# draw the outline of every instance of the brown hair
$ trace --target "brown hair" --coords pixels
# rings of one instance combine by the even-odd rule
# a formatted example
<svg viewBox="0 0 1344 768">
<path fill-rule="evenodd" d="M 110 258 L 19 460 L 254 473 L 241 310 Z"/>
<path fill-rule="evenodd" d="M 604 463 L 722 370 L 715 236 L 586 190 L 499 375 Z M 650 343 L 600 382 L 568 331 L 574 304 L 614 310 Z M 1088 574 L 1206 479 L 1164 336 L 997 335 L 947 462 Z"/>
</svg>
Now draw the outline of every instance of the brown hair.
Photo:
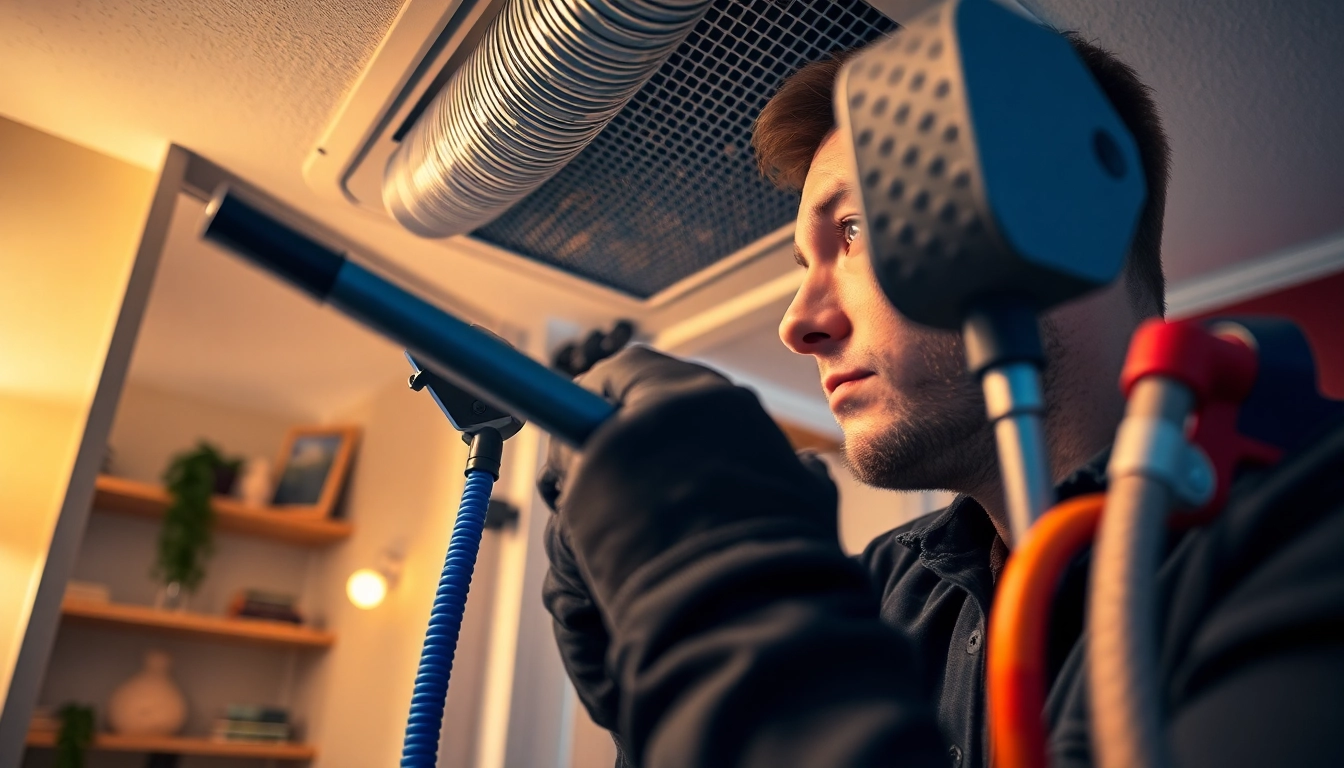
<svg viewBox="0 0 1344 768">
<path fill-rule="evenodd" d="M 1073 32 L 1062 33 L 1089 70 L 1135 138 L 1148 185 L 1148 196 L 1137 226 L 1126 267 L 1127 282 L 1135 305 L 1141 308 L 1151 300 L 1159 314 L 1165 310 L 1165 282 L 1161 261 L 1161 239 L 1171 153 L 1151 89 L 1140 80 L 1136 72 L 1113 54 Z M 801 190 L 817 149 L 835 127 L 832 106 L 834 84 L 841 66 L 858 51 L 850 50 L 833 53 L 830 58 L 804 66 L 788 78 L 763 109 L 756 121 L 752 141 L 760 169 L 777 187 L 794 191 Z"/>
</svg>

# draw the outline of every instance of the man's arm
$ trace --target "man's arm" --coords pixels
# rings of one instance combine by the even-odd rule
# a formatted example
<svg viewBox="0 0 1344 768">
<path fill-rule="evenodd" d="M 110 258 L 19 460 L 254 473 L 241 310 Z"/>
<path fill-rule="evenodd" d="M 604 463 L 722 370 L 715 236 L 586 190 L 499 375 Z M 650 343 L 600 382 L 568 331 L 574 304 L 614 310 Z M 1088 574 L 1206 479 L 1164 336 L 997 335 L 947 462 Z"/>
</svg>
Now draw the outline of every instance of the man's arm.
<svg viewBox="0 0 1344 768">
<path fill-rule="evenodd" d="M 879 621 L 877 597 L 864 571 L 840 550 L 834 486 L 805 469 L 751 392 L 722 385 L 623 410 L 620 421 L 598 430 L 560 506 L 585 577 L 612 630 L 608 666 L 621 691 L 618 730 L 639 766 L 945 765 L 947 759 L 906 640 Z"/>
<path fill-rule="evenodd" d="M 622 724 L 644 766 L 816 766 L 945 765 L 947 759 L 906 641 L 878 620 L 876 601 L 863 573 L 833 545 L 786 526 L 762 523 L 700 536 L 669 551 L 631 581 L 612 606 L 618 619 L 612 659 L 623 693 Z"/>
<path fill-rule="evenodd" d="M 1173 706 L 1168 728 L 1177 764 L 1243 766 L 1284 765 L 1344 766 L 1344 742 L 1338 731 L 1344 712 L 1344 489 L 1344 424 L 1337 424 L 1328 434 L 1252 487 L 1238 494 L 1194 553 L 1176 585 L 1169 611 L 1168 658 L 1175 657 L 1169 682 Z"/>
</svg>

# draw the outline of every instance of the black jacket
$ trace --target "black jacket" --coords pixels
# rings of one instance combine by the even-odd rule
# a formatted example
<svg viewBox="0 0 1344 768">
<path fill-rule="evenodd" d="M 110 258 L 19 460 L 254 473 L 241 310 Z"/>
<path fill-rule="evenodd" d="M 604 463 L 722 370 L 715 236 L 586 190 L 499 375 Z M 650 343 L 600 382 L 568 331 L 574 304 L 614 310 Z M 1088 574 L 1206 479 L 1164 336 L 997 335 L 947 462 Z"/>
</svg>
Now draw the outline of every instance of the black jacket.
<svg viewBox="0 0 1344 768">
<path fill-rule="evenodd" d="M 984 510 L 969 497 L 959 496 L 951 505 L 875 538 L 858 559 L 881 592 L 880 618 L 916 643 L 920 669 L 924 674 L 952 766 L 979 766 L 988 764 L 985 704 L 985 665 L 987 618 L 994 598 L 996 575 L 990 555 L 998 535 Z M 1068 572 L 1054 602 L 1047 665 L 1053 679 L 1076 644 L 1082 630 L 1088 560 L 1084 555 Z M 1076 472 L 1056 489 L 1059 500 L 1105 490 L 1105 467 L 1109 451 Z"/>
<path fill-rule="evenodd" d="M 794 483 L 774 441 L 748 447 L 695 434 L 692 413 L 719 412 L 718 424 L 731 435 L 763 435 L 770 431 L 728 393 L 672 402 L 588 444 L 588 466 L 574 489 L 585 508 L 572 524 L 575 548 L 586 565 L 611 638 L 604 665 L 620 690 L 615 728 L 639 766 L 985 766 L 984 631 L 994 587 L 989 556 L 995 533 L 983 511 L 969 499 L 879 537 L 857 561 L 842 554 L 833 527 L 818 523 L 823 498 Z M 1219 521 L 1174 543 L 1160 577 L 1165 617 L 1162 647 L 1170 741 L 1180 766 L 1344 765 L 1344 741 L 1334 733 L 1344 718 L 1344 433 L 1338 429 L 1272 473 L 1245 479 Z M 1055 609 L 1051 649 L 1052 684 L 1047 705 L 1054 765 L 1090 765 L 1081 632 L 1085 562 L 1066 581 Z M 1096 476 L 1075 478 L 1074 492 L 1096 487 Z M 626 556 L 634 548 L 655 555 Z"/>
</svg>

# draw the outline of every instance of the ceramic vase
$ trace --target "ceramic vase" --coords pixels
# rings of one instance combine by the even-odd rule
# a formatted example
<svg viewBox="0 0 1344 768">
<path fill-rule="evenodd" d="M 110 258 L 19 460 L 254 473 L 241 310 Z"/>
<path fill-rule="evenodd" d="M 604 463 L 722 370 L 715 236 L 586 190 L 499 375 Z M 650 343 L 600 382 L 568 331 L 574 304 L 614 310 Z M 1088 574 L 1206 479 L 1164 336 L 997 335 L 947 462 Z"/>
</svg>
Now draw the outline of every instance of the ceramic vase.
<svg viewBox="0 0 1344 768">
<path fill-rule="evenodd" d="M 248 460 L 245 465 L 237 489 L 240 497 L 246 505 L 256 507 L 264 506 L 270 503 L 274 489 L 271 474 L 271 463 L 269 459 L 262 457 L 257 457 Z"/>
<path fill-rule="evenodd" d="M 108 704 L 107 715 L 110 728 L 118 734 L 144 736 L 166 736 L 178 733 L 184 725 L 187 713 L 186 702 L 180 690 L 169 675 L 171 657 L 163 651 L 151 650 L 146 653 L 144 667 L 115 690 Z"/>
</svg>

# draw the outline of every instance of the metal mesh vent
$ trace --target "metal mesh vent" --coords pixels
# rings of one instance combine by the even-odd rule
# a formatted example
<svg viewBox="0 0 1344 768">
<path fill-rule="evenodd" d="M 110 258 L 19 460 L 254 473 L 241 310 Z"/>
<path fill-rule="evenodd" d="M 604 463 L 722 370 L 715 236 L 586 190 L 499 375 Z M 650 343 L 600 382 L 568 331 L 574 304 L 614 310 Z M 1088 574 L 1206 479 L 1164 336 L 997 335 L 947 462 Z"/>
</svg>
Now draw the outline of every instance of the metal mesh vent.
<svg viewBox="0 0 1344 768">
<path fill-rule="evenodd" d="M 798 196 L 777 190 L 760 177 L 750 145 L 750 130 L 759 111 L 788 73 L 833 51 L 855 47 L 897 28 L 895 24 L 861 0 L 717 0 L 692 34 L 626 107 L 574 161 L 552 179 L 492 223 L 472 233 L 484 241 L 645 299 L 727 256 L 794 219 Z"/>
</svg>

